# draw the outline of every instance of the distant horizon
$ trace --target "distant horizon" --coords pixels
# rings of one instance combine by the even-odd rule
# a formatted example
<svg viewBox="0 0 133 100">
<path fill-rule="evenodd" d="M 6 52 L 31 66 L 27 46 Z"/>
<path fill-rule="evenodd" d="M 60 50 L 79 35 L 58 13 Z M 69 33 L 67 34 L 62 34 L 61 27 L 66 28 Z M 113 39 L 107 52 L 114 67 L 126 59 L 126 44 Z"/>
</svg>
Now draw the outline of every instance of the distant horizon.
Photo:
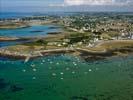
<svg viewBox="0 0 133 100">
<path fill-rule="evenodd" d="M 42 14 L 49 13 L 133 13 L 133 11 L 52 11 L 38 12 L 19 12 L 15 11 L 17 12 L 13 11 L 15 12 L 7 11 L 0 11 L 0 13 L 38 13 Z"/>
<path fill-rule="evenodd" d="M 98 13 L 107 15 L 110 14 L 119 14 L 123 15 L 121 14 L 133 15 L 133 12 L 0 12 L 0 19 L 7 18 L 20 18 L 24 17 L 37 16 L 53 15 L 63 16 L 75 14 L 81 14 L 79 13 L 83 14 L 86 13 L 87 14 L 91 14 L 89 15 L 94 14 L 100 14 Z"/>
<path fill-rule="evenodd" d="M 29 12 L 27 13 L 34 12 L 38 12 L 42 13 L 49 12 L 133 12 L 133 0 L 53 0 L 35 0 L 1 0 L 0 5 L 0 12 Z"/>
</svg>

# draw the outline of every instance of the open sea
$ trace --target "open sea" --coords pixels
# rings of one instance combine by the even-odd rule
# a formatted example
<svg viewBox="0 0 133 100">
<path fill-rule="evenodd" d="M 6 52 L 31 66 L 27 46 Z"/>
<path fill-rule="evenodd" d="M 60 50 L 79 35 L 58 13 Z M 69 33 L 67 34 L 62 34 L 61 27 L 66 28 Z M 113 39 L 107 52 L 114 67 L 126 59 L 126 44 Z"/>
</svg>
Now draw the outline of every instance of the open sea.
<svg viewBox="0 0 133 100">
<path fill-rule="evenodd" d="M 0 61 L 0 100 L 55 100 L 133 100 L 133 56 L 125 57 L 117 57 L 111 58 L 104 60 L 92 62 L 86 62 L 80 58 L 73 56 L 62 54 L 63 55 L 58 55 L 43 57 L 31 60 L 27 63 L 23 63 L 25 62 L 21 60 L 10 60 L 5 58 L 1 58 Z"/>
<path fill-rule="evenodd" d="M 22 13 L 16 12 L 0 12 L 0 19 L 14 18 L 20 18 L 24 17 L 37 16 L 42 16 L 53 15 L 60 16 L 64 16 L 76 14 L 78 13 L 70 12 L 52 12 L 38 13 L 34 13 L 36 12 L 31 13 L 27 13 L 21 12 Z"/>
</svg>

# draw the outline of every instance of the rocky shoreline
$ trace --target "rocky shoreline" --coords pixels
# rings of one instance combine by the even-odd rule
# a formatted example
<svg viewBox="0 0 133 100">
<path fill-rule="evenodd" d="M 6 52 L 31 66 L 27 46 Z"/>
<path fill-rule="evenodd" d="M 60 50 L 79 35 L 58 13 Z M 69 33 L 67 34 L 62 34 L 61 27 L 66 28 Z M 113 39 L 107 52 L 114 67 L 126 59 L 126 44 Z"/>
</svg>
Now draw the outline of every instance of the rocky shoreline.
<svg viewBox="0 0 133 100">
<path fill-rule="evenodd" d="M 63 54 L 67 54 L 65 53 L 71 54 L 75 56 L 79 56 L 80 57 L 86 61 L 92 61 L 105 59 L 109 57 L 120 56 L 127 56 L 131 54 L 133 54 L 133 47 L 124 47 L 122 48 L 109 50 L 97 51 L 93 51 L 85 49 L 79 48 L 66 48 L 58 49 L 44 50 L 36 51 L 29 53 L 25 53 L 13 52 L 7 51 L 3 49 L 3 51 L 1 48 L 0 52 L 0 56 L 3 57 L 5 57 L 15 59 L 25 59 L 26 63 L 29 59 L 31 59 L 39 57 L 52 55 Z"/>
<path fill-rule="evenodd" d="M 42 47 L 33 43 L 34 44 L 30 45 L 23 44 L 19 46 L 18 45 L 9 47 L 4 48 L 0 48 L 0 57 L 5 57 L 19 59 L 25 59 L 27 62 L 30 59 L 39 57 L 48 55 L 57 54 L 67 53 L 71 54 L 75 56 L 78 56 L 82 58 L 87 61 L 94 60 L 107 59 L 105 58 L 114 56 L 123 55 L 128 55 L 132 53 L 133 53 L 133 40 L 110 40 L 108 41 L 100 41 L 97 43 L 92 47 L 79 47 L 81 46 L 73 47 L 58 47 L 58 45 L 56 45 L 56 48 L 50 47 L 49 46 L 46 50 L 43 45 Z M 16 38 L 4 37 L 0 37 L 0 41 L 16 41 L 29 40 L 34 41 L 38 39 L 36 38 Z M 42 39 L 47 40 L 51 39 L 52 42 L 53 40 L 53 35 L 57 41 L 57 37 L 64 38 L 64 36 L 59 36 L 64 34 L 59 34 L 58 36 L 55 31 L 53 34 L 54 35 L 49 34 Z"/>
<path fill-rule="evenodd" d="M 71 49 L 65 48 L 63 49 L 58 49 L 50 50 L 46 50 L 36 51 L 29 53 L 25 54 L 27 53 L 22 53 L 24 54 L 17 52 L 12 52 L 2 49 L 0 51 L 0 57 L 5 57 L 15 59 L 24 59 L 26 62 L 27 58 L 28 60 L 31 59 L 44 56 L 52 55 L 65 53 L 69 53 L 74 52 L 74 49 Z"/>
<path fill-rule="evenodd" d="M 121 48 L 119 49 L 109 50 L 103 53 L 104 52 L 96 52 L 98 53 L 88 52 L 82 51 L 80 55 L 80 57 L 84 59 L 84 60 L 88 62 L 89 61 L 93 61 L 106 59 L 111 57 L 120 56 L 126 56 L 133 55 L 133 48 Z"/>
<path fill-rule="evenodd" d="M 20 38 L 16 38 L 6 37 L 0 36 L 0 42 L 3 41 L 14 41 Z"/>
<path fill-rule="evenodd" d="M 10 22 L 0 22 L 0 29 L 14 29 L 25 28 L 30 27 L 30 25 L 24 22 L 12 22 L 8 21 Z"/>
</svg>

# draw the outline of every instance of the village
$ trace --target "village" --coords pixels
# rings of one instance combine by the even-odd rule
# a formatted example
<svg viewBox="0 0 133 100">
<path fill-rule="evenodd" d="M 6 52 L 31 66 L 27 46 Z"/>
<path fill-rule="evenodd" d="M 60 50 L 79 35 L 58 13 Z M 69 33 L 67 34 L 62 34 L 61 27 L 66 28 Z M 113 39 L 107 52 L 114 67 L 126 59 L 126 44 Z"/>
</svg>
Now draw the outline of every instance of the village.
<svg viewBox="0 0 133 100">
<path fill-rule="evenodd" d="M 21 18 L 5 19 L 1 19 L 0 22 L 1 23 L 0 28 L 3 29 L 11 28 L 12 29 L 23 28 L 30 27 L 33 25 L 48 25 L 50 24 L 55 25 L 62 28 L 63 31 L 59 32 L 57 32 L 47 33 L 47 36 L 32 38 L 32 37 L 27 39 L 32 40 L 30 43 L 27 43 L 19 45 L 8 47 L 0 50 L 1 55 L 12 55 L 23 56 L 27 58 L 27 55 L 29 58 L 29 55 L 34 57 L 35 56 L 42 56 L 39 51 L 42 51 L 42 49 L 44 53 L 46 49 L 47 53 L 50 49 L 50 52 L 58 51 L 71 50 L 73 51 L 79 49 L 85 51 L 89 50 L 88 51 L 92 53 L 95 51 L 97 52 L 101 52 L 110 50 L 115 49 L 119 47 L 119 50 L 122 46 L 122 48 L 126 46 L 132 47 L 133 33 L 133 24 L 132 20 L 133 16 L 129 14 L 130 15 L 126 14 L 122 16 L 118 14 L 111 15 L 109 14 L 104 15 L 104 13 L 102 14 L 91 14 L 85 13 L 81 14 L 80 13 L 71 15 L 63 16 L 59 16 L 55 15 L 51 16 L 34 16 Z M 110 42 L 110 45 L 114 45 L 112 47 L 108 46 L 103 46 L 103 48 L 97 48 L 97 45 L 106 43 Z M 2 41 L 7 40 L 7 37 L 1 37 Z M 14 42 L 14 39 L 8 37 L 8 41 L 13 40 Z M 42 30 L 38 30 L 35 32 L 39 32 Z M 22 50 L 18 49 L 22 47 L 23 48 Z M 116 46 L 114 42 L 114 41 L 116 41 Z M 19 38 L 16 39 L 19 40 Z M 55 27 L 50 27 L 53 28 Z"/>
</svg>

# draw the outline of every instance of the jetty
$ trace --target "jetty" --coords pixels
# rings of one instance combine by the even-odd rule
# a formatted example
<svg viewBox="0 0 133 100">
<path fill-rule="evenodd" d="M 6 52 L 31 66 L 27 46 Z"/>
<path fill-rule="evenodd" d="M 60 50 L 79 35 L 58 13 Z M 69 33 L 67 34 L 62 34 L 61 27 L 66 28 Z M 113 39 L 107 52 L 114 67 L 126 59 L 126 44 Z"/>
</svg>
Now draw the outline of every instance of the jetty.
<svg viewBox="0 0 133 100">
<path fill-rule="evenodd" d="M 25 59 L 25 62 L 28 62 L 30 59 L 44 56 L 52 54 L 63 53 L 69 52 L 73 52 L 76 50 L 73 48 L 62 48 L 64 49 L 59 49 L 45 50 L 36 51 L 28 53 L 26 53 L 12 52 L 7 50 L 1 49 L 0 52 L 0 56 L 12 58 L 21 59 Z"/>
</svg>

